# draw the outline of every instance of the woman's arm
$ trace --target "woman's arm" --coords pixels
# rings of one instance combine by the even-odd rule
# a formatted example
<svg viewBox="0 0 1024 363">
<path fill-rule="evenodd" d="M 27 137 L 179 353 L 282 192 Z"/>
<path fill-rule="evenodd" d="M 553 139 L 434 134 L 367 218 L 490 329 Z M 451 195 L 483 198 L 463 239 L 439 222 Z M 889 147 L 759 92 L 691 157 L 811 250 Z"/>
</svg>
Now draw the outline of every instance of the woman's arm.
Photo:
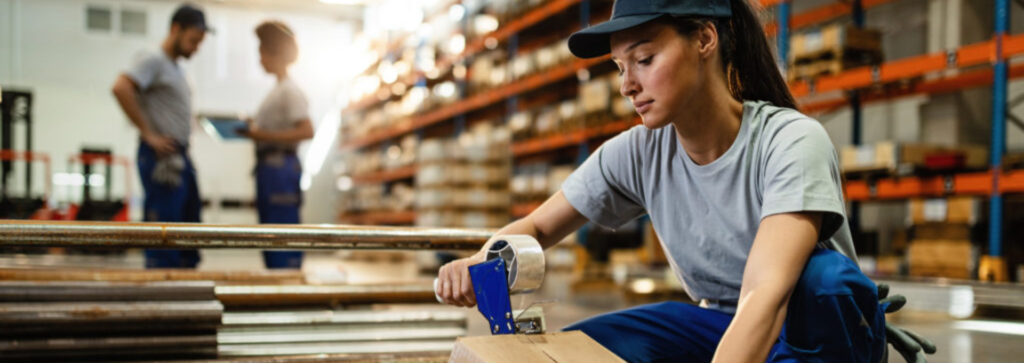
<svg viewBox="0 0 1024 363">
<path fill-rule="evenodd" d="M 745 267 L 737 313 L 720 342 L 713 361 L 717 363 L 728 362 L 763 362 L 778 338 L 785 320 L 790 296 L 809 257 L 817 244 L 822 218 L 822 214 L 801 212 L 771 215 L 762 220 Z"/>
<path fill-rule="evenodd" d="M 589 221 L 571 205 L 560 190 L 528 216 L 512 223 L 499 230 L 496 236 L 505 235 L 527 235 L 535 237 L 544 249 L 556 244 Z M 469 276 L 468 267 L 475 264 L 483 262 L 485 251 L 481 251 L 470 257 L 454 261 L 442 267 L 438 275 L 438 295 L 447 304 L 464 307 L 473 307 L 476 303 L 472 283 Z"/>
<path fill-rule="evenodd" d="M 281 131 L 267 131 L 251 128 L 242 134 L 247 135 L 255 141 L 265 142 L 296 143 L 313 138 L 314 134 L 314 129 L 309 119 L 304 119 L 295 123 L 294 127 L 290 129 Z"/>
</svg>

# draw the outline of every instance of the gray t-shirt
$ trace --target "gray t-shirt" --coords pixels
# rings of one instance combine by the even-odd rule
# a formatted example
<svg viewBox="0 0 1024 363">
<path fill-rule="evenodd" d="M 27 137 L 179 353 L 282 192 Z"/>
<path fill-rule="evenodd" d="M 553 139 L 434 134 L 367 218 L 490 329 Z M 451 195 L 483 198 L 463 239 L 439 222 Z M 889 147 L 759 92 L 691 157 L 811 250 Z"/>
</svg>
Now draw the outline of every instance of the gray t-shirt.
<svg viewBox="0 0 1024 363">
<path fill-rule="evenodd" d="M 145 54 L 137 59 L 125 73 L 139 87 L 139 98 L 142 110 L 149 124 L 150 129 L 160 135 L 172 138 L 182 145 L 187 145 L 191 129 L 192 108 L 191 103 L 191 90 L 182 68 L 163 52 L 159 51 Z"/>
<path fill-rule="evenodd" d="M 308 103 L 304 94 L 294 81 L 290 78 L 285 78 L 277 83 L 264 100 L 254 118 L 255 123 L 259 129 L 270 131 L 285 131 L 293 128 L 297 122 L 309 119 Z M 257 149 L 275 148 L 295 149 L 297 144 L 271 143 L 258 143 Z"/>
<path fill-rule="evenodd" d="M 743 108 L 742 124 L 734 142 L 724 155 L 707 165 L 696 165 L 684 150 L 672 125 L 655 130 L 637 126 L 609 140 L 568 178 L 561 189 L 575 209 L 594 222 L 613 229 L 648 212 L 672 267 L 688 293 L 694 299 L 738 300 L 745 265 L 761 220 L 769 215 L 802 211 L 824 212 L 819 243 L 822 247 L 835 250 L 855 260 L 852 238 L 846 220 L 837 153 L 820 123 L 792 109 L 775 107 L 768 103 L 747 101 Z"/>
</svg>

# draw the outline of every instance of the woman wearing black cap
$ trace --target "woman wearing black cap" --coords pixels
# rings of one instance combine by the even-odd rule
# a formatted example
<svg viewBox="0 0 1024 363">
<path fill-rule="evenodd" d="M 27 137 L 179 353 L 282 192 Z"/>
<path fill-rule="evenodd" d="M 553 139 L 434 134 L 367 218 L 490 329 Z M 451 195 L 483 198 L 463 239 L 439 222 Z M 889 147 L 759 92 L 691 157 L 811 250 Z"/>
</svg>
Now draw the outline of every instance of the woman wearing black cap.
<svg viewBox="0 0 1024 363">
<path fill-rule="evenodd" d="M 620 0 L 615 3 L 611 21 L 575 33 L 568 42 L 572 53 L 584 59 L 610 54 L 622 76 L 621 94 L 631 100 L 644 123 L 606 142 L 562 185 L 562 190 L 527 217 L 504 228 L 499 234 L 532 234 L 547 248 L 590 220 L 612 228 L 649 213 L 675 273 L 700 307 L 674 302 L 648 305 L 594 317 L 565 328 L 580 330 L 629 362 L 752 362 L 757 361 L 880 362 L 886 355 L 885 301 L 880 304 L 878 287 L 859 270 L 846 217 L 837 154 L 821 124 L 795 110 L 795 102 L 778 70 L 762 28 L 747 0 L 688 0 L 674 1 Z M 451 305 L 472 306 L 476 303 L 466 266 L 483 261 L 482 253 L 444 266 L 439 274 L 438 295 Z M 917 358 L 913 349 L 900 349 L 908 359 Z M 905 345 L 918 344 L 912 339 L 897 341 Z"/>
</svg>

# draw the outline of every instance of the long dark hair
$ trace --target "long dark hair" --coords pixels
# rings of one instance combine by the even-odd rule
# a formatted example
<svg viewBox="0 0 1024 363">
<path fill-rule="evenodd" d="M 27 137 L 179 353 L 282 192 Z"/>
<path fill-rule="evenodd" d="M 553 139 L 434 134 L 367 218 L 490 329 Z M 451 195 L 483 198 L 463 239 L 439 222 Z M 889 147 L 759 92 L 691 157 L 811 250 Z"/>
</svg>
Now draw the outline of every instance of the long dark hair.
<svg viewBox="0 0 1024 363">
<path fill-rule="evenodd" d="M 719 38 L 719 51 L 723 69 L 726 73 L 729 88 L 733 97 L 739 101 L 748 100 L 768 101 L 780 107 L 796 108 L 795 101 L 776 64 L 774 55 L 760 22 L 747 0 L 730 0 L 732 17 L 723 19 L 692 17 L 667 18 L 680 35 L 688 36 L 702 27 L 710 23 L 715 25 Z"/>
</svg>

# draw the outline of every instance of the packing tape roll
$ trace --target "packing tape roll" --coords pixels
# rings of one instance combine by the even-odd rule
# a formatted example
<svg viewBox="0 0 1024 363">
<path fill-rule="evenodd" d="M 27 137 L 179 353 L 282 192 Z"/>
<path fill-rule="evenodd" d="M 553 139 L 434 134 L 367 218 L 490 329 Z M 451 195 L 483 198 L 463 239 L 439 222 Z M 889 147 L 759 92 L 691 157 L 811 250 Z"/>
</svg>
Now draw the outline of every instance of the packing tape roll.
<svg viewBox="0 0 1024 363">
<path fill-rule="evenodd" d="M 484 247 L 486 251 L 485 258 L 488 261 L 495 258 L 504 258 L 506 265 L 510 294 L 521 294 L 530 293 L 540 288 L 545 274 L 546 264 L 543 249 L 533 237 L 526 235 L 507 235 L 491 239 Z M 433 282 L 435 295 L 438 302 L 443 302 L 438 292 L 438 286 L 439 280 L 435 278 Z"/>
<path fill-rule="evenodd" d="M 546 269 L 544 252 L 541 246 L 532 236 L 524 235 L 506 235 L 493 239 L 485 245 L 486 251 L 485 260 L 491 260 L 495 258 L 501 258 L 505 260 L 507 272 L 510 294 L 524 294 L 533 292 L 541 287 Z"/>
</svg>

